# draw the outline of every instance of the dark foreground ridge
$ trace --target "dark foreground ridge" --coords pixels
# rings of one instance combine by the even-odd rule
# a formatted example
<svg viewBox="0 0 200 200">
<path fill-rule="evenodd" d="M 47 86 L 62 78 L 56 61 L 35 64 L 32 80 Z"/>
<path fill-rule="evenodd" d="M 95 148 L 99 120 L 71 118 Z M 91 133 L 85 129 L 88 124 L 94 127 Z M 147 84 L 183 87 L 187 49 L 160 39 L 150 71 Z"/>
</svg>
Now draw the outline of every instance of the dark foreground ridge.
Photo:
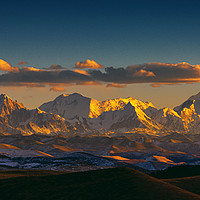
<svg viewBox="0 0 200 200">
<path fill-rule="evenodd" d="M 125 200 L 133 199 L 142 200 L 189 200 L 200 199 L 200 196 L 165 182 L 157 179 L 138 171 L 127 168 L 111 168 L 113 169 L 108 169 L 92 171 L 73 173 L 55 175 L 51 173 L 48 175 L 42 176 L 38 173 L 34 174 L 28 173 L 28 176 L 11 178 L 11 177 L 5 178 L 0 180 L 1 200 L 7 200 L 18 199 L 22 200 L 27 199 L 31 200 L 34 199 L 46 199 L 50 200 L 53 199 L 59 200 L 63 199 L 68 200 L 92 200 L 96 199 L 107 200 L 107 199 L 112 200 L 116 199 Z"/>
<path fill-rule="evenodd" d="M 173 166 L 168 168 L 164 170 L 159 170 L 152 173 L 150 175 L 156 178 L 161 179 L 167 179 L 178 178 L 182 178 L 196 176 L 200 176 L 200 166 L 198 165 L 180 165 L 176 166 Z"/>
<path fill-rule="evenodd" d="M 165 179 L 164 181 L 171 184 L 175 185 L 181 188 L 186 190 L 200 195 L 200 176 L 194 176 L 192 177 L 179 178 L 169 179 Z"/>
</svg>

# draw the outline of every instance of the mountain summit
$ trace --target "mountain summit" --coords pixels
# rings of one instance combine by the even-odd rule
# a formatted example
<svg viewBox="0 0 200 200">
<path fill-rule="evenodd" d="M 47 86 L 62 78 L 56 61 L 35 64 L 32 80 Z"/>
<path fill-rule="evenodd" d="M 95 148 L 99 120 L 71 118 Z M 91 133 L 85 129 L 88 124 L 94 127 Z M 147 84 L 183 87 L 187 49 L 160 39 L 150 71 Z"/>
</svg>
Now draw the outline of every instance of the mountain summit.
<svg viewBox="0 0 200 200">
<path fill-rule="evenodd" d="M 192 96 L 187 100 L 200 100 L 200 91 L 198 94 Z"/>
<path fill-rule="evenodd" d="M 191 97 L 185 102 L 181 105 L 173 109 L 168 108 L 164 108 L 159 110 L 155 108 L 153 104 L 149 102 L 145 102 L 135 99 L 131 97 L 125 98 L 120 98 L 101 101 L 86 97 L 77 93 L 67 95 L 61 95 L 54 100 L 50 102 L 44 104 L 40 106 L 40 109 L 51 113 L 57 114 L 69 121 L 71 123 L 78 123 L 83 124 L 87 129 L 96 130 L 110 130 L 129 131 L 132 129 L 140 128 L 158 132 L 176 131 L 183 132 L 190 132 L 199 133 L 198 127 L 200 110 L 200 93 Z M 192 126 L 192 124 L 196 124 L 196 127 Z"/>
<path fill-rule="evenodd" d="M 185 129 L 187 132 L 196 133 L 200 133 L 199 127 L 200 121 L 200 93 L 196 94 L 198 95 L 194 95 L 192 96 L 186 101 L 179 106 L 175 107 L 174 109 L 180 116 L 182 118 Z"/>
<path fill-rule="evenodd" d="M 13 101 L 11 98 L 4 94 L 0 94 L 0 134 L 8 135 L 11 134 L 20 134 L 24 135 L 41 134 L 47 134 L 70 133 L 70 131 L 75 132 L 73 131 L 78 129 L 74 126 L 73 126 L 63 118 L 58 115 L 52 113 L 48 113 L 44 111 L 43 111 L 38 108 L 31 110 L 28 109 L 21 104 L 16 101 Z"/>
<path fill-rule="evenodd" d="M 0 133 L 3 134 L 19 133 L 24 135 L 39 134 L 70 134 L 94 132 L 105 133 L 109 131 L 116 132 L 138 131 L 139 130 L 158 134 L 175 131 L 187 133 L 199 134 L 200 114 L 200 105 L 199 94 L 193 96 L 179 106 L 175 107 L 174 109 L 164 108 L 159 110 L 151 103 L 138 100 L 132 97 L 111 99 L 103 101 L 99 101 L 82 95 L 78 93 L 75 93 L 66 95 L 62 94 L 52 101 L 45 103 L 38 108 L 33 110 L 28 109 L 16 101 L 14 101 L 5 94 L 0 94 Z"/>
<path fill-rule="evenodd" d="M 43 111 L 52 113 L 57 114 L 66 119 L 72 122 L 82 123 L 90 129 L 114 129 L 123 128 L 127 129 L 140 127 L 143 128 L 159 129 L 158 124 L 150 119 L 147 114 L 150 110 L 156 110 L 153 104 L 149 102 L 143 102 L 135 99 L 131 97 L 125 98 L 120 98 L 103 101 L 99 101 L 91 98 L 85 97 L 79 94 L 75 93 L 68 95 L 61 95 L 53 101 L 44 104 L 39 107 Z"/>
<path fill-rule="evenodd" d="M 20 104 L 16 101 L 14 101 L 9 97 L 5 94 L 1 94 L 0 97 L 0 116 L 3 117 L 7 117 L 5 116 L 9 115 L 15 111 L 15 110 L 26 109 L 23 105 L 24 104 Z"/>
</svg>

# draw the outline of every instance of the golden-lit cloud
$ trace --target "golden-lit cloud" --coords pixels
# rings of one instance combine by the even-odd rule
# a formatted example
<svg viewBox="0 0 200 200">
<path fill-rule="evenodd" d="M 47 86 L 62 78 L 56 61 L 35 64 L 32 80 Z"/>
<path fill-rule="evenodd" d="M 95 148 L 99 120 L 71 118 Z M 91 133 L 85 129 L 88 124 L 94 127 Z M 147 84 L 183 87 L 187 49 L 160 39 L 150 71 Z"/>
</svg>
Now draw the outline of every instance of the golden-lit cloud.
<svg viewBox="0 0 200 200">
<path fill-rule="evenodd" d="M 133 76 L 138 77 L 155 77 L 155 74 L 153 72 L 144 70 L 145 69 L 142 69 L 138 71 L 133 74 Z"/>
<path fill-rule="evenodd" d="M 157 83 L 154 87 L 159 85 L 166 84 L 164 85 L 171 83 L 169 84 L 200 82 L 200 65 L 189 65 L 191 64 L 185 62 L 181 63 L 174 64 L 168 63 L 158 63 L 152 62 L 154 63 L 147 63 L 139 65 L 135 65 L 129 66 L 125 68 L 119 68 L 109 67 L 105 68 L 105 72 L 103 72 L 99 70 L 89 70 L 90 76 L 94 79 L 98 81 L 106 82 L 110 82 L 123 84 L 144 83 Z"/>
<path fill-rule="evenodd" d="M 75 84 L 78 85 L 102 85 L 100 82 L 96 81 L 88 81 L 86 82 L 82 82 Z"/>
<path fill-rule="evenodd" d="M 2 71 L 13 72 L 28 71 L 41 71 L 41 69 L 39 69 L 32 67 L 28 67 L 24 66 L 21 70 L 20 68 L 16 66 L 17 67 L 12 67 L 10 64 L 5 61 L 1 59 L 0 60 L 0 70 Z M 19 65 L 19 63 L 21 63 L 20 65 L 22 65 L 26 63 L 26 62 L 21 61 L 17 64 Z"/>
<path fill-rule="evenodd" d="M 178 85 L 180 83 L 153 83 L 149 86 L 151 86 L 155 88 L 159 87 L 163 85 L 173 85 L 171 86 L 176 85 Z"/>
<path fill-rule="evenodd" d="M 75 65 L 76 68 L 81 69 L 89 68 L 92 69 L 103 69 L 104 67 L 104 65 L 101 65 L 96 62 L 97 61 L 87 59 L 85 62 L 80 62 L 78 61 Z"/>
<path fill-rule="evenodd" d="M 31 67 L 25 67 L 27 66 L 24 67 L 20 70 L 25 71 L 45 71 L 37 68 Z"/>
<path fill-rule="evenodd" d="M 21 83 L 17 83 L 16 86 L 24 86 L 22 87 L 26 86 L 24 87 L 31 87 L 29 88 L 36 87 L 45 87 L 45 85 L 40 83 L 32 83 L 34 82 L 30 83 L 26 83 L 20 82 Z"/>
<path fill-rule="evenodd" d="M 88 72 L 84 70 L 74 69 L 73 71 L 77 73 L 83 74 L 89 76 L 89 73 Z"/>
<path fill-rule="evenodd" d="M 1 84 L 0 82 L 0 86 L 9 87 L 25 87 L 32 88 L 45 87 L 46 84 L 39 83 L 27 82 L 2 82 Z"/>
<path fill-rule="evenodd" d="M 52 87 L 48 90 L 55 92 L 62 92 L 66 91 L 64 88 L 60 87 Z"/>
<path fill-rule="evenodd" d="M 28 63 L 24 61 L 20 61 L 17 65 L 24 65 L 28 64 Z"/>
<path fill-rule="evenodd" d="M 150 85 L 155 88 L 160 87 L 160 84 L 158 83 L 154 83 Z"/>
<path fill-rule="evenodd" d="M 0 74 L 0 85 L 7 85 L 33 87 L 44 87 L 49 86 L 52 88 L 51 91 L 58 91 L 57 88 L 61 88 L 73 85 L 101 85 L 107 83 L 106 87 L 125 88 L 127 84 L 142 83 L 150 83 L 152 87 L 159 87 L 162 85 L 175 85 L 181 83 L 185 83 L 189 84 L 193 83 L 200 82 L 200 65 L 191 65 L 185 62 L 181 63 L 174 64 L 168 63 L 147 63 L 139 65 L 132 65 L 132 66 L 116 68 L 112 67 L 107 67 L 103 70 L 93 67 L 92 69 L 84 70 L 82 68 L 90 67 L 83 64 L 90 63 L 90 60 L 80 64 L 80 69 L 74 69 L 70 70 L 65 68 L 59 65 L 53 65 L 49 68 L 44 69 L 40 69 L 35 67 L 28 67 L 24 66 L 21 69 L 17 67 L 13 67 L 5 61 L 0 59 L 0 70 L 7 72 Z"/>
<path fill-rule="evenodd" d="M 0 71 L 15 72 L 19 72 L 19 68 L 17 67 L 13 67 L 8 63 L 5 61 L 1 59 L 0 60 Z"/>
<path fill-rule="evenodd" d="M 110 87 L 121 88 L 126 88 L 126 85 L 124 84 L 110 83 L 106 85 L 106 87 Z"/>
</svg>

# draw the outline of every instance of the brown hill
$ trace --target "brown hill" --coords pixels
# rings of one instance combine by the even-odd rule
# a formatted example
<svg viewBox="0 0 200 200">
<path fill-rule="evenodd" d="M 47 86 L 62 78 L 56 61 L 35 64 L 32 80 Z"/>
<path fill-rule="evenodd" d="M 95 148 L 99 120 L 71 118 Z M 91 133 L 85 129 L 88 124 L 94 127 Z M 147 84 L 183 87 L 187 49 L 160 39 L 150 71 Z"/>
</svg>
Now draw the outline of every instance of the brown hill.
<svg viewBox="0 0 200 200">
<path fill-rule="evenodd" d="M 111 200 L 127 200 L 131 199 L 144 200 L 189 200 L 187 199 L 194 200 L 200 199 L 199 195 L 187 191 L 165 182 L 149 176 L 138 171 L 127 168 L 115 168 L 111 169 L 101 170 L 55 175 L 41 176 L 31 176 L 11 178 L 0 180 L 1 200 L 24 199 L 47 199 L 49 200 L 54 199 L 58 200 L 63 199 L 68 200 L 88 200 L 92 199 Z"/>
<path fill-rule="evenodd" d="M 173 179 L 165 179 L 164 181 L 171 184 L 175 185 L 181 188 L 189 191 L 200 195 L 200 176 L 194 176 L 192 177 L 177 178 Z"/>
</svg>

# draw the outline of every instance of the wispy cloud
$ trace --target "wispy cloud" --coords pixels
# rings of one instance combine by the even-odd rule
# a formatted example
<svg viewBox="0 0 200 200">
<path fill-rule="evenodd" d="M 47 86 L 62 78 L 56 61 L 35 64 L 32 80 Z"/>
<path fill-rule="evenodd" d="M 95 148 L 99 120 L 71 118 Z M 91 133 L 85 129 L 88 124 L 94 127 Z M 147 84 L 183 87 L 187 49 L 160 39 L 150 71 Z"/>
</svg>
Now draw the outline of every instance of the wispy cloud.
<svg viewBox="0 0 200 200">
<path fill-rule="evenodd" d="M 88 81 L 84 82 L 76 83 L 76 85 L 102 85 L 100 82 L 96 81 Z"/>
<path fill-rule="evenodd" d="M 86 71 L 84 70 L 74 69 L 73 71 L 77 73 L 83 74 L 89 76 L 91 75 Z"/>
<path fill-rule="evenodd" d="M 28 63 L 24 61 L 20 61 L 17 65 L 24 65 L 28 64 Z"/>
<path fill-rule="evenodd" d="M 106 87 L 110 87 L 119 88 L 126 88 L 126 85 L 124 84 L 110 83 L 106 85 Z"/>
<path fill-rule="evenodd" d="M 32 88 L 37 87 L 37 88 L 41 87 L 45 87 L 47 85 L 45 84 L 40 83 L 28 82 L 0 82 L 0 86 L 13 87 L 25 87 Z"/>
<path fill-rule="evenodd" d="M 104 65 L 101 65 L 98 63 L 96 61 L 87 59 L 85 62 L 80 62 L 78 61 L 75 65 L 76 68 L 81 69 L 89 68 L 92 69 L 103 69 L 104 67 Z"/>
<path fill-rule="evenodd" d="M 149 85 L 155 88 L 160 87 L 163 85 L 171 85 L 172 86 L 180 84 L 178 83 L 170 83 L 164 82 L 166 83 L 153 83 Z M 189 83 L 188 81 L 187 83 Z"/>
<path fill-rule="evenodd" d="M 53 64 L 47 69 L 54 70 L 65 69 L 67 69 L 61 66 L 62 65 Z"/>
<path fill-rule="evenodd" d="M 62 92 L 66 91 L 64 88 L 60 87 L 52 87 L 48 90 L 55 92 Z"/>
</svg>

